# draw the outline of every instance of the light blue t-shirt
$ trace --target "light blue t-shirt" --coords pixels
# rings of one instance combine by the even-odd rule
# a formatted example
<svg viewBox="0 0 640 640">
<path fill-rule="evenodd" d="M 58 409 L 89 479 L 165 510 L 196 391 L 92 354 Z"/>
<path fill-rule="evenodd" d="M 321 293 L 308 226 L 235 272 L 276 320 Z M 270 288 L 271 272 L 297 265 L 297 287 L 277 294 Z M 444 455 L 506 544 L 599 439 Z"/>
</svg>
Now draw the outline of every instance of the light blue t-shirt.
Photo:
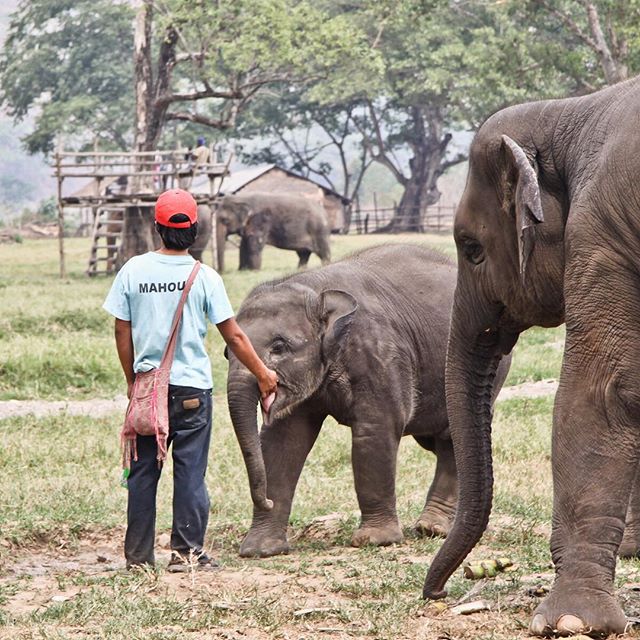
<svg viewBox="0 0 640 640">
<path fill-rule="evenodd" d="M 135 358 L 134 372 L 144 372 L 159 366 L 167 343 L 174 315 L 186 282 L 195 263 L 191 256 L 171 255 L 149 252 L 129 259 L 118 273 L 103 305 L 104 309 L 117 318 L 131 322 Z M 203 264 L 194 282 L 184 307 L 170 378 L 170 384 L 206 389 L 212 388 L 211 364 L 204 343 L 207 330 L 207 320 L 216 325 L 234 316 L 221 276 L 210 267 Z"/>
</svg>

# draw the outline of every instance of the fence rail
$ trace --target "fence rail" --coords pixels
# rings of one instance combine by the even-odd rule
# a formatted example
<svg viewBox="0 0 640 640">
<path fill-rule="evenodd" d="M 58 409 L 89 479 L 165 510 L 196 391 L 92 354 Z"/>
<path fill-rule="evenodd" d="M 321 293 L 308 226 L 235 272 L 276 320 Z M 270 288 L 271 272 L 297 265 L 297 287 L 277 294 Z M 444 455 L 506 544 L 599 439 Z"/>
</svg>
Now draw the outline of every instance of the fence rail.
<svg viewBox="0 0 640 640">
<path fill-rule="evenodd" d="M 417 213 L 416 209 L 408 208 L 399 209 L 398 207 L 355 209 L 352 214 L 351 221 L 351 229 L 360 234 L 375 233 L 390 227 L 392 222 L 395 221 L 394 226 L 398 229 L 417 232 L 444 231 L 452 229 L 456 205 L 439 205 L 435 204 Z"/>
</svg>

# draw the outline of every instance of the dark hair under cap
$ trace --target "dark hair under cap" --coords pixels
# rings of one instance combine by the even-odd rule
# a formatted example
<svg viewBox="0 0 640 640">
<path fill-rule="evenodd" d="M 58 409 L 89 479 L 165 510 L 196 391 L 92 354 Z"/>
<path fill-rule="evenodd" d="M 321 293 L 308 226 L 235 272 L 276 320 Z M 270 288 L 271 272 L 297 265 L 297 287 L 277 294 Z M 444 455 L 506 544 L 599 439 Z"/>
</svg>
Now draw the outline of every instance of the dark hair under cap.
<svg viewBox="0 0 640 640">
<path fill-rule="evenodd" d="M 181 251 L 190 248 L 194 243 L 196 239 L 198 230 L 198 223 L 194 222 L 190 227 L 182 228 L 168 227 L 156 222 L 156 228 L 163 242 L 164 246 L 168 249 Z M 177 223 L 188 222 L 189 218 L 186 214 L 178 213 L 169 218 L 169 222 Z"/>
</svg>

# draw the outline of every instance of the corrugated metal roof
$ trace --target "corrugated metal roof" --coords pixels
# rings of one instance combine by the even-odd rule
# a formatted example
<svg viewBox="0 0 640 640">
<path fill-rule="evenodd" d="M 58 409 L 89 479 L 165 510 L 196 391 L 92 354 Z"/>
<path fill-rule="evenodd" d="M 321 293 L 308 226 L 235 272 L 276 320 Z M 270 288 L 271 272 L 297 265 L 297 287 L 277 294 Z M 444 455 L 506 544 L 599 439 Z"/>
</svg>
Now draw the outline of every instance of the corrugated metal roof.
<svg viewBox="0 0 640 640">
<path fill-rule="evenodd" d="M 297 174 L 278 165 L 274 164 L 265 164 L 233 172 L 228 176 L 223 179 L 220 189 L 220 193 L 225 194 L 232 194 L 236 193 L 253 181 L 272 170 L 277 169 L 297 179 L 308 181 L 316 185 L 324 191 L 339 198 L 345 204 L 349 204 L 349 200 L 325 185 L 321 184 L 314 180 Z M 205 191 L 208 184 L 206 176 L 196 176 L 193 180 L 191 190 L 194 191 L 199 188 Z"/>
</svg>

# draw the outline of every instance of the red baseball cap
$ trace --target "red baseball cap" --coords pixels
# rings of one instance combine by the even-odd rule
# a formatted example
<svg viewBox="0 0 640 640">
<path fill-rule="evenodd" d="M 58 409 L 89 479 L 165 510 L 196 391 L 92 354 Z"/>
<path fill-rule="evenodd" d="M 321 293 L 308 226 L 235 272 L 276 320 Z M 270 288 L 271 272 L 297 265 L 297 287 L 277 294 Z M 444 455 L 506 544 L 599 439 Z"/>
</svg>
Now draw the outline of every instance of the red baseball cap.
<svg viewBox="0 0 640 640">
<path fill-rule="evenodd" d="M 197 222 L 197 203 L 190 193 L 181 189 L 172 189 L 162 193 L 158 198 L 155 205 L 155 221 L 164 226 L 175 228 L 189 228 L 193 223 Z M 183 222 L 171 222 L 170 219 L 173 215 L 181 213 L 187 216 L 190 220 Z"/>
</svg>

